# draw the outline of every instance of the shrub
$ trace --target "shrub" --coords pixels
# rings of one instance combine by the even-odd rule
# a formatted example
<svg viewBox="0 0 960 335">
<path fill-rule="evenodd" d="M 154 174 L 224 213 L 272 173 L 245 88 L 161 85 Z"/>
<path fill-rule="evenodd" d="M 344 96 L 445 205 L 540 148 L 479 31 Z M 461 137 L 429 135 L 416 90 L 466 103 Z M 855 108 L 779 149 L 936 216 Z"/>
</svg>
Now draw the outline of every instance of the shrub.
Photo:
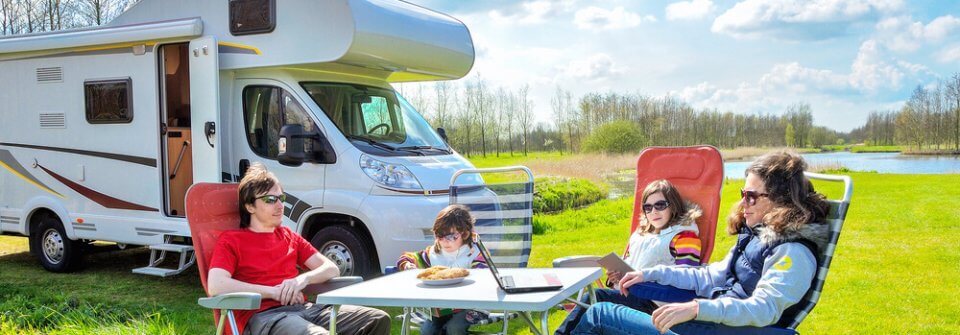
<svg viewBox="0 0 960 335">
<path fill-rule="evenodd" d="M 638 152 L 645 146 L 646 138 L 638 124 L 628 121 L 615 121 L 603 125 L 596 129 L 585 141 L 584 146 L 584 150 L 588 152 L 617 153 L 617 154 Z"/>
<path fill-rule="evenodd" d="M 553 177 L 541 177 L 535 179 L 535 187 L 533 205 L 534 213 L 544 213 L 555 212 L 585 206 L 598 201 L 606 197 L 607 191 L 584 179 Z"/>
</svg>

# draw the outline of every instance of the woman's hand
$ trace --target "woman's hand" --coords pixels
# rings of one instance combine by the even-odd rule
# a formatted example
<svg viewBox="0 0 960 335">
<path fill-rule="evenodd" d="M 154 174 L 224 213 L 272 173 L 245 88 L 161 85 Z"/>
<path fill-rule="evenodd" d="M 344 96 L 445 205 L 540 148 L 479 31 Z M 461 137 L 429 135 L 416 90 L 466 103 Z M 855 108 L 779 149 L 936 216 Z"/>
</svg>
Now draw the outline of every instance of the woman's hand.
<svg viewBox="0 0 960 335">
<path fill-rule="evenodd" d="M 284 280 L 281 284 L 277 285 L 277 291 L 275 300 L 277 300 L 283 305 L 289 305 L 303 302 L 303 296 L 302 291 L 307 285 L 307 278 L 301 274 L 296 277 Z"/>
<path fill-rule="evenodd" d="M 614 284 L 618 283 L 622 279 L 623 275 L 621 272 L 615 271 L 611 271 L 607 272 L 607 278 L 606 283 L 608 287 L 614 287 Z"/>
<path fill-rule="evenodd" d="M 652 315 L 653 324 L 661 333 L 665 333 L 672 327 L 680 323 L 686 322 L 695 319 L 698 314 L 698 304 L 696 300 L 688 302 L 667 304 L 660 307 L 655 310 Z"/>
<path fill-rule="evenodd" d="M 417 269 L 417 265 L 412 263 L 405 263 L 402 269 L 400 270 L 408 270 Z"/>
<path fill-rule="evenodd" d="M 627 288 L 637 283 L 643 282 L 643 274 L 639 271 L 631 271 L 623 275 L 619 282 L 620 288 L 622 295 L 627 296 L 628 292 Z"/>
</svg>

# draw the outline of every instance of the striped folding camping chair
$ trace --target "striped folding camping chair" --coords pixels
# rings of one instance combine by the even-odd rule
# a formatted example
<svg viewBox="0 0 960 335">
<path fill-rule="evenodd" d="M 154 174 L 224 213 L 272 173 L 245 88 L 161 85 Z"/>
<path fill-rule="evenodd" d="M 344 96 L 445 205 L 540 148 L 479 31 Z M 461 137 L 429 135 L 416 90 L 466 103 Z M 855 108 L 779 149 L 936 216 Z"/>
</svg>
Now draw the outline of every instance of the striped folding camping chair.
<svg viewBox="0 0 960 335">
<path fill-rule="evenodd" d="M 843 224 L 850 204 L 853 188 L 852 181 L 849 176 L 829 175 L 805 172 L 808 179 L 832 182 L 842 182 L 844 186 L 844 193 L 841 200 L 829 200 L 831 208 L 826 221 L 830 226 L 830 239 L 828 245 L 822 253 L 818 255 L 818 268 L 812 284 L 802 300 L 788 309 L 797 311 L 794 318 L 778 320 L 777 324 L 765 327 L 732 327 L 697 321 L 690 321 L 674 326 L 671 330 L 681 335 L 698 334 L 713 334 L 726 335 L 741 334 L 772 335 L 795 335 L 799 333 L 796 329 L 807 315 L 811 312 L 819 300 L 832 260 Z M 670 302 L 681 302 L 691 300 L 695 295 L 690 291 L 682 290 L 667 286 L 658 285 L 650 286 L 645 284 L 630 286 L 630 294 L 649 299 Z"/>
<path fill-rule="evenodd" d="M 475 230 L 490 252 L 494 262 L 501 268 L 520 268 L 527 267 L 531 249 L 532 233 L 534 177 L 531 171 L 524 166 L 484 169 L 469 169 L 457 171 L 451 179 L 449 192 L 450 204 L 459 204 L 468 207 L 475 220 Z M 517 317 L 517 313 L 506 313 L 483 311 L 470 320 L 474 325 L 484 325 L 503 321 L 499 334 L 507 334 L 509 320 Z M 404 308 L 404 329 L 418 328 L 422 321 L 430 318 L 430 310 Z"/>
</svg>

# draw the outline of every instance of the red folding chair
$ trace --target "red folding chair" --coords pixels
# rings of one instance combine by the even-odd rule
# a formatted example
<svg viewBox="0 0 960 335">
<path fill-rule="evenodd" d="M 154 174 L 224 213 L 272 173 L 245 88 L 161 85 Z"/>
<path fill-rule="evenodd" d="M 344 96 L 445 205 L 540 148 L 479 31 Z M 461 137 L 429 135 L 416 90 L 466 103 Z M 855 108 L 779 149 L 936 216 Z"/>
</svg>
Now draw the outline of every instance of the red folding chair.
<svg viewBox="0 0 960 335">
<path fill-rule="evenodd" d="M 722 157 L 717 149 L 711 146 L 691 146 L 689 147 L 649 147 L 643 150 L 638 157 L 634 207 L 630 233 L 635 230 L 643 213 L 641 196 L 645 187 L 654 180 L 665 179 L 669 181 L 677 188 L 684 199 L 699 205 L 704 215 L 696 220 L 698 226 L 701 243 L 701 264 L 708 264 L 713 248 L 720 203 L 720 197 L 724 174 Z"/>
<path fill-rule="evenodd" d="M 690 147 L 648 147 L 641 152 L 637 161 L 635 192 L 635 198 L 630 234 L 637 228 L 642 210 L 642 192 L 649 183 L 655 180 L 666 179 L 676 187 L 684 199 L 700 205 L 703 215 L 696 220 L 702 245 L 701 254 L 701 264 L 707 264 L 713 247 L 720 202 L 720 196 L 723 178 L 723 162 L 718 150 L 711 146 L 692 146 Z M 553 267 L 589 267 L 596 266 L 600 256 L 570 256 L 554 259 Z M 563 308 L 569 311 L 573 308 L 573 304 L 566 304 Z M 581 296 L 585 292 L 581 292 L 573 303 L 579 303 Z M 597 283 L 598 287 L 603 283 Z"/>
<path fill-rule="evenodd" d="M 238 184 L 198 183 L 191 186 L 186 195 L 186 214 L 197 259 L 198 272 L 205 292 L 209 292 L 207 288 L 207 278 L 210 262 L 220 234 L 225 231 L 239 229 L 240 217 L 238 210 Z M 224 315 L 229 322 L 229 334 L 238 334 L 237 325 L 232 310 L 255 310 L 260 308 L 261 297 L 259 293 L 237 292 L 197 299 L 199 305 L 212 309 L 217 327 L 217 334 L 223 334 Z M 320 293 L 362 281 L 362 277 L 338 277 L 321 284 L 310 285 L 303 291 L 309 295 Z"/>
</svg>

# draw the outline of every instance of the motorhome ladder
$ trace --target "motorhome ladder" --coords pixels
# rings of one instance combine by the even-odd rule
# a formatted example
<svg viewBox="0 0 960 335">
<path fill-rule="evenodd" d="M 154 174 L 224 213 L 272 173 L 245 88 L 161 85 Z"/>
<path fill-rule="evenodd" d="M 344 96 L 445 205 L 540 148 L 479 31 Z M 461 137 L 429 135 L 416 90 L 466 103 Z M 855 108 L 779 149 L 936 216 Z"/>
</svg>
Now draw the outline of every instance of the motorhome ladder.
<svg viewBox="0 0 960 335">
<path fill-rule="evenodd" d="M 164 237 L 164 243 L 160 244 L 150 245 L 149 248 L 151 250 L 149 266 L 133 269 L 133 273 L 163 277 L 173 276 L 181 273 L 194 264 L 196 259 L 194 250 L 187 237 L 168 235 Z M 175 252 L 180 254 L 178 266 L 176 269 L 164 268 L 159 266 L 164 260 L 168 252 Z"/>
</svg>

